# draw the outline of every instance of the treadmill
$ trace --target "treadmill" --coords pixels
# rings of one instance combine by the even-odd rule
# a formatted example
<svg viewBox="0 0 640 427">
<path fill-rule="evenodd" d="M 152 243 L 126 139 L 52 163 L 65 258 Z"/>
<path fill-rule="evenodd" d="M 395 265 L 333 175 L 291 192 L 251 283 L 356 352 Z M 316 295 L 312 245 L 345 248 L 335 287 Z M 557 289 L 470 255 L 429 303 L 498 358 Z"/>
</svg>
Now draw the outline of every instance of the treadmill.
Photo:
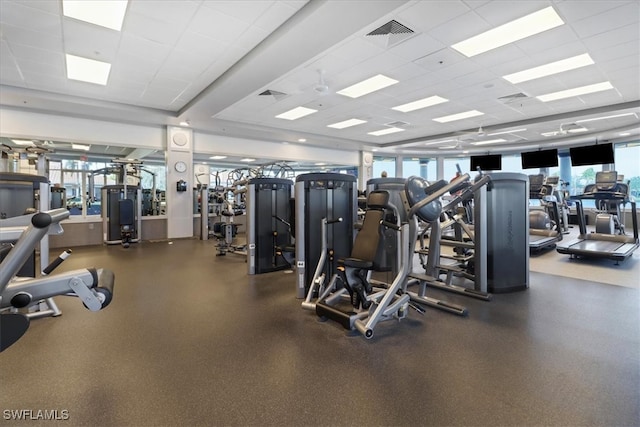
<svg viewBox="0 0 640 427">
<path fill-rule="evenodd" d="M 577 214 L 580 234 L 577 239 L 573 239 L 557 246 L 557 252 L 575 257 L 609 258 L 616 261 L 616 264 L 627 259 L 639 246 L 636 202 L 629 194 L 629 185 L 618 181 L 617 171 L 605 171 L 596 173 L 596 183 L 586 186 L 584 194 L 570 198 L 576 203 Z M 630 203 L 632 216 L 633 230 L 633 236 L 624 234 L 624 228 L 620 226 L 620 235 L 612 232 L 600 232 L 596 226 L 596 232 L 587 233 L 581 200 L 596 200 L 598 205 L 614 205 L 618 208 L 626 203 Z M 605 214 L 596 219 L 597 225 L 613 215 Z M 613 223 L 614 218 L 610 218 L 609 222 Z M 617 219 L 622 222 L 622 217 Z"/>
<path fill-rule="evenodd" d="M 532 228 L 530 220 L 529 235 L 529 248 L 532 253 L 555 247 L 557 242 L 562 240 L 563 236 L 560 230 L 560 215 L 557 200 L 553 195 L 548 194 L 548 188 L 545 184 L 545 178 L 544 174 L 538 174 L 534 175 L 529 175 L 529 198 L 540 200 L 545 212 L 548 213 L 552 221 L 555 221 L 555 228 L 548 229 Z"/>
</svg>

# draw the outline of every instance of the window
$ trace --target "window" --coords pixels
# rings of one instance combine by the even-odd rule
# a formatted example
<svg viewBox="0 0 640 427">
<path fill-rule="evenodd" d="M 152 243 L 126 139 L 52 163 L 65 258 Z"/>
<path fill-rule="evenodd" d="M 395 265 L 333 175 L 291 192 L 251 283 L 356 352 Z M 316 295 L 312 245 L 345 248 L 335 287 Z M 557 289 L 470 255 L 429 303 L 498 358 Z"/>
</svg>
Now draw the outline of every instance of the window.
<svg viewBox="0 0 640 427">
<path fill-rule="evenodd" d="M 403 177 L 418 176 L 424 178 L 428 181 L 433 181 L 437 180 L 437 162 L 435 158 L 407 158 L 403 160 Z"/>
<path fill-rule="evenodd" d="M 522 169 L 522 162 L 521 157 L 518 153 L 517 155 L 502 155 L 502 167 L 501 171 L 508 172 L 518 173 L 522 173 L 528 175 L 539 173 L 537 169 Z"/>
<path fill-rule="evenodd" d="M 382 172 L 386 172 L 388 177 L 395 177 L 396 165 L 396 157 L 387 157 L 375 156 L 373 160 L 373 178 L 382 177 Z"/>
<path fill-rule="evenodd" d="M 452 180 L 456 175 L 458 171 L 457 167 L 458 165 L 463 173 L 468 173 L 472 179 L 476 175 L 475 171 L 470 171 L 470 157 L 457 157 L 455 158 L 444 158 L 443 178 L 448 181 Z"/>
<path fill-rule="evenodd" d="M 614 147 L 615 165 L 615 169 L 619 175 L 624 175 L 623 182 L 629 182 L 629 186 L 630 194 L 636 198 L 640 197 L 640 142 L 632 142 L 634 143 L 616 144 Z"/>
</svg>

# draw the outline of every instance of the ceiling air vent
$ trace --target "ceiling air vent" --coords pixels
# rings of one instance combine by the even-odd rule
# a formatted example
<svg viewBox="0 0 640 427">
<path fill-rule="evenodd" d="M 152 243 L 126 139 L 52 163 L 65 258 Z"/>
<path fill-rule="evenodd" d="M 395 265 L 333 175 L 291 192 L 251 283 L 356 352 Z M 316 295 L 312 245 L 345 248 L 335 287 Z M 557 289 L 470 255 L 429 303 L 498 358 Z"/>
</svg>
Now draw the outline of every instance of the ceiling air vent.
<svg viewBox="0 0 640 427">
<path fill-rule="evenodd" d="M 405 127 L 410 124 L 408 122 L 400 121 L 394 121 L 392 122 L 387 123 L 383 124 L 386 126 L 393 127 Z"/>
<path fill-rule="evenodd" d="M 530 97 L 524 93 L 520 92 L 521 93 L 517 93 L 501 97 L 498 98 L 498 100 L 506 104 L 508 104 L 515 101 L 520 101 L 526 98 Z"/>
<path fill-rule="evenodd" d="M 271 96 L 278 100 L 282 99 L 288 96 L 286 93 L 281 92 L 273 90 L 266 90 L 261 93 L 260 92 L 258 96 Z"/>
<path fill-rule="evenodd" d="M 374 40 L 381 43 L 385 48 L 398 43 L 410 37 L 414 34 L 413 30 L 394 20 L 392 20 L 365 35 L 370 40 Z"/>
</svg>

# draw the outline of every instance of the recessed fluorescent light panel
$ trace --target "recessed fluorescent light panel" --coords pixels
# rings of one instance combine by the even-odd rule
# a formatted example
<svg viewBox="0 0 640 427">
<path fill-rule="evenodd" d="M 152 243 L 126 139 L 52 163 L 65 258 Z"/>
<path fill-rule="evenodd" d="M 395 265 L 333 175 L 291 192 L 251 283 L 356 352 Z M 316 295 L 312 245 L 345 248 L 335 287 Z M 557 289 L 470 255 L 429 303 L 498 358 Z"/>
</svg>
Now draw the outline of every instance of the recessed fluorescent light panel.
<svg viewBox="0 0 640 427">
<path fill-rule="evenodd" d="M 450 115 L 432 119 L 440 123 L 444 123 L 464 119 L 484 115 L 482 112 L 475 110 L 468 111 L 451 115 Z"/>
<path fill-rule="evenodd" d="M 506 142 L 506 140 L 501 138 L 496 139 L 488 140 L 483 141 L 471 142 L 472 145 L 484 145 L 497 143 Z"/>
<path fill-rule="evenodd" d="M 449 100 L 438 96 L 432 96 L 394 107 L 391 108 L 394 110 L 404 112 L 408 112 L 413 111 L 431 106 L 446 102 Z"/>
<path fill-rule="evenodd" d="M 257 159 L 251 158 L 244 158 L 239 161 L 246 162 L 252 162 L 256 160 Z"/>
<path fill-rule="evenodd" d="M 365 123 L 367 122 L 364 120 L 357 119 L 353 118 L 353 119 L 346 120 L 341 122 L 334 123 L 326 126 L 328 127 L 338 129 L 342 129 L 354 126 Z"/>
<path fill-rule="evenodd" d="M 210 159 L 215 160 L 219 160 L 227 158 L 227 156 L 221 155 L 214 155 L 216 156 L 211 156 Z"/>
<path fill-rule="evenodd" d="M 295 120 L 300 118 L 314 113 L 318 111 L 318 110 L 308 108 L 300 106 L 275 116 L 277 118 L 289 120 Z"/>
<path fill-rule="evenodd" d="M 513 84 L 515 84 L 548 76 L 594 64 L 594 62 L 588 53 L 554 62 L 515 73 L 503 76 L 503 78 Z"/>
<path fill-rule="evenodd" d="M 584 123 L 593 121 L 604 120 L 615 118 L 617 118 L 627 116 L 636 116 L 637 119 L 637 117 L 635 113 L 621 113 L 623 114 L 612 115 L 610 116 L 600 117 L 588 119 L 578 120 L 574 122 L 577 123 Z"/>
<path fill-rule="evenodd" d="M 72 144 L 72 149 L 75 150 L 82 150 L 87 151 L 90 149 L 90 145 L 76 144 Z"/>
<path fill-rule="evenodd" d="M 62 4 L 64 16 L 76 19 L 118 31 L 121 31 L 128 1 L 124 0 L 95 1 L 91 0 L 63 0 Z"/>
<path fill-rule="evenodd" d="M 492 133 L 488 133 L 487 136 L 492 136 L 506 134 L 510 134 L 518 132 L 526 131 L 528 129 L 524 128 L 519 128 L 521 129 L 517 129 L 505 131 L 496 132 Z"/>
<path fill-rule="evenodd" d="M 31 140 L 12 139 L 10 140 L 17 145 L 22 146 L 33 145 L 33 141 Z"/>
<path fill-rule="evenodd" d="M 525 16 L 497 27 L 451 46 L 454 49 L 466 56 L 471 57 L 525 38 L 548 30 L 564 24 L 564 23 L 553 7 L 549 7 Z"/>
<path fill-rule="evenodd" d="M 339 94 L 353 98 L 357 98 L 392 85 L 398 83 L 398 81 L 389 77 L 379 74 L 377 75 L 358 83 L 336 92 Z"/>
<path fill-rule="evenodd" d="M 609 81 L 580 87 L 556 92 L 538 96 L 536 98 L 543 102 L 547 102 L 577 96 L 598 92 L 606 90 L 613 89 L 613 87 Z"/>
<path fill-rule="evenodd" d="M 106 85 L 108 80 L 111 64 L 77 56 L 66 54 L 67 76 L 69 79 L 87 82 L 102 85 Z"/>
<path fill-rule="evenodd" d="M 378 136 L 386 135 L 390 134 L 404 131 L 405 129 L 395 127 L 392 127 L 368 133 L 369 135 Z"/>
<path fill-rule="evenodd" d="M 439 144 L 444 143 L 457 142 L 454 140 L 449 139 L 447 140 L 438 141 L 432 142 L 427 142 L 423 145 L 427 146 Z"/>
</svg>

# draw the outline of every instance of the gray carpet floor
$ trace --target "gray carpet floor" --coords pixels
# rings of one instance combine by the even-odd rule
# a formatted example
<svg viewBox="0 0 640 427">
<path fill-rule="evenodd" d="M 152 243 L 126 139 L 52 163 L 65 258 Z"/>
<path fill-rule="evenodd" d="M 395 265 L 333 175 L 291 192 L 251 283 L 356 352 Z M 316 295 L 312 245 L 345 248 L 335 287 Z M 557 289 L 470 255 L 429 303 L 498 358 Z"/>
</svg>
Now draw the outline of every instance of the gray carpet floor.
<svg viewBox="0 0 640 427">
<path fill-rule="evenodd" d="M 67 426 L 220 426 L 245 425 L 310 426 L 377 425 L 392 426 L 638 426 L 640 418 L 640 290 L 532 272 L 530 288 L 524 292 L 496 295 L 490 303 L 432 290 L 432 296 L 468 306 L 470 316 L 463 318 L 429 308 L 423 317 L 412 311 L 406 320 L 380 323 L 372 340 L 349 335 L 334 322 L 319 323 L 314 313 L 302 310 L 295 296 L 295 275 L 279 272 L 247 277 L 244 259 L 234 254 L 216 258 L 213 241 L 179 240 L 174 242 L 140 243 L 126 250 L 118 246 L 78 247 L 59 271 L 92 266 L 112 269 L 117 277 L 113 304 L 98 313 L 88 312 L 76 298 L 56 297 L 63 316 L 34 320 L 26 336 L 0 355 L 0 407 L 5 425 L 46 425 L 46 421 L 10 421 L 7 410 L 67 410 L 68 420 L 50 422 Z"/>
</svg>

